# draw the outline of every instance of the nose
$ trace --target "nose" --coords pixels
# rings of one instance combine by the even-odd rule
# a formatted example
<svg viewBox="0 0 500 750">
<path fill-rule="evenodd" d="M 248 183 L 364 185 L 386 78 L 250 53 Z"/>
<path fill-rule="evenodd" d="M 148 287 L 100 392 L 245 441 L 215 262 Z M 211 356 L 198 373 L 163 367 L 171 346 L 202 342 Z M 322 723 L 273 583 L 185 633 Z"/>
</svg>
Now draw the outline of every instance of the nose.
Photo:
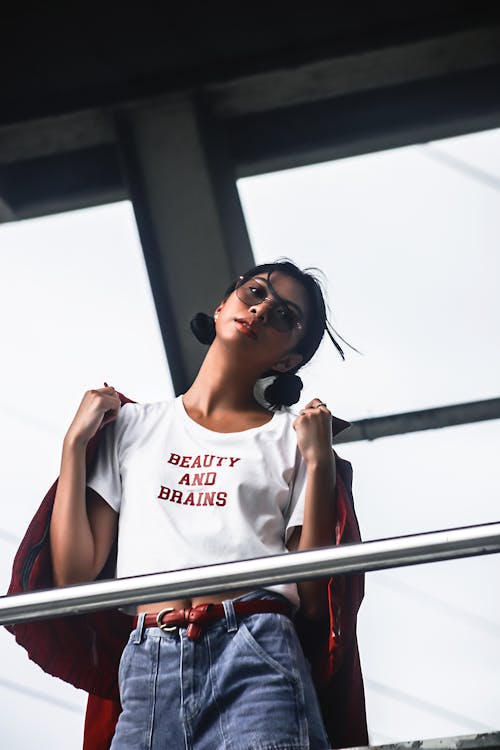
<svg viewBox="0 0 500 750">
<path fill-rule="evenodd" d="M 269 311 L 273 304 L 272 300 L 265 299 L 258 303 L 253 305 L 249 308 L 249 312 L 254 315 L 258 317 L 258 319 L 267 322 L 268 318 Z"/>
</svg>

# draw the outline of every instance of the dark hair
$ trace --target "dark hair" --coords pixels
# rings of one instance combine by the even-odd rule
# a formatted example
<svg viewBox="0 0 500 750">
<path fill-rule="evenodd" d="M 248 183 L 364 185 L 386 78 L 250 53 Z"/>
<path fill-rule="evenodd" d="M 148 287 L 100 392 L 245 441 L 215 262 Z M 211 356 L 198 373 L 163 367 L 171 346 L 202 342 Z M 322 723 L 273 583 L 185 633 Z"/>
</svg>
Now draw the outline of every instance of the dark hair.
<svg viewBox="0 0 500 750">
<path fill-rule="evenodd" d="M 343 350 L 332 334 L 332 328 L 328 321 L 326 307 L 320 282 L 309 268 L 303 271 L 290 261 L 286 260 L 257 265 L 244 273 L 242 277 L 244 281 L 260 274 L 268 274 L 275 271 L 286 275 L 298 281 L 306 291 L 308 306 L 308 311 L 304 335 L 293 350 L 302 355 L 302 360 L 298 365 L 285 373 L 281 373 L 271 370 L 263 374 L 263 377 L 271 375 L 276 376 L 274 382 L 265 389 L 264 396 L 271 406 L 278 408 L 284 405 L 292 405 L 298 401 L 302 387 L 302 381 L 295 373 L 312 358 L 319 346 L 325 332 L 325 330 L 343 359 L 345 359 Z M 213 318 L 203 313 L 198 313 L 191 321 L 191 329 L 198 340 L 205 344 L 211 344 L 215 337 L 215 324 Z M 236 289 L 237 280 L 225 290 L 224 300 Z"/>
</svg>

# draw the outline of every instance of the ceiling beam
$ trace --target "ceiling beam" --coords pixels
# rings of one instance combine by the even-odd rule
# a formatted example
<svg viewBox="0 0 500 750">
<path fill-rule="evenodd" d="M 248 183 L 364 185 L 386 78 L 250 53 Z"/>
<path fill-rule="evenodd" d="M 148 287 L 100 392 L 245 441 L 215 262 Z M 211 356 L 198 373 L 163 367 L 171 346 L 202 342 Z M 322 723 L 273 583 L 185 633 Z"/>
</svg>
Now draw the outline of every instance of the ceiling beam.
<svg viewBox="0 0 500 750">
<path fill-rule="evenodd" d="M 5 222 L 9 222 L 15 220 L 15 214 L 11 206 L 7 202 L 4 197 L 0 195 L 0 223 Z M 1 193 L 1 187 L 0 190 Z"/>
<path fill-rule="evenodd" d="M 41 158 L 114 143 L 114 127 L 111 113 L 103 110 L 83 110 L 73 113 L 52 117 L 30 120 L 12 125 L 0 127 L 0 164 L 10 164 L 15 162 Z"/>
<path fill-rule="evenodd" d="M 410 82 L 438 77 L 500 64 L 500 26 L 488 26 L 399 45 L 380 48 L 342 56 L 338 56 L 297 66 L 289 66 L 207 86 L 205 90 L 211 101 L 214 114 L 224 118 L 275 110 L 380 88 L 396 86 Z"/>
<path fill-rule="evenodd" d="M 9 209 L 0 213 L 0 221 L 9 221 L 31 218 L 63 211 L 79 209 L 119 200 L 123 200 L 127 196 L 117 150 L 114 144 L 107 144 L 70 152 L 65 151 L 34 159 L 0 164 L 0 198 Z"/>
<path fill-rule="evenodd" d="M 355 422 L 335 440 L 335 444 L 367 440 L 371 441 L 379 438 L 426 430 L 462 425 L 481 421 L 500 419 L 500 398 L 465 403 L 379 417 L 359 420 Z"/>
<path fill-rule="evenodd" d="M 227 137 L 233 154 L 239 177 L 283 169 L 454 136 L 500 126 L 500 65 L 468 71 L 435 79 L 415 81 L 388 88 L 379 88 L 339 97 L 265 112 L 260 112 L 226 120 Z"/>
</svg>

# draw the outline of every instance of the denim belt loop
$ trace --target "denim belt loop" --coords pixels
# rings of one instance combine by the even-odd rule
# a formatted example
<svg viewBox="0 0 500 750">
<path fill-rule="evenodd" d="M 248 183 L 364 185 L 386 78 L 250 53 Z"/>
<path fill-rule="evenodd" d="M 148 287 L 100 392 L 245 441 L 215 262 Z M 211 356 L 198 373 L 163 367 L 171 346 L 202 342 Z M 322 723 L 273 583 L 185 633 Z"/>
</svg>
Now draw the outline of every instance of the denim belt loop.
<svg viewBox="0 0 500 750">
<path fill-rule="evenodd" d="M 144 611 L 143 613 L 139 614 L 138 617 L 135 635 L 132 642 L 135 644 L 139 644 L 142 642 L 144 627 L 144 625 L 146 614 Z"/>
<path fill-rule="evenodd" d="M 236 632 L 238 629 L 238 624 L 232 600 L 225 600 L 221 603 L 223 604 L 228 632 Z"/>
</svg>

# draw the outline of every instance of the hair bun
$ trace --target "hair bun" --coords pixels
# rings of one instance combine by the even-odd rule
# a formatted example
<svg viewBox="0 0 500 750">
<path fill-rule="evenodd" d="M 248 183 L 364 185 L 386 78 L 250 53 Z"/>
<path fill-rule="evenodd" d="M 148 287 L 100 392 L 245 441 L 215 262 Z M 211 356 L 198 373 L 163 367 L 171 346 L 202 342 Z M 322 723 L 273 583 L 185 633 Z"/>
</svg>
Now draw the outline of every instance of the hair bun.
<svg viewBox="0 0 500 750">
<path fill-rule="evenodd" d="M 264 392 L 264 397 L 270 405 L 279 408 L 282 406 L 290 406 L 298 402 L 303 385 L 301 378 L 297 375 L 286 373 L 278 373 L 273 382 L 267 386 Z"/>
<path fill-rule="evenodd" d="M 199 312 L 190 320 L 190 326 L 193 333 L 199 342 L 206 345 L 210 345 L 215 338 L 215 323 L 213 318 L 205 313 Z"/>
</svg>

